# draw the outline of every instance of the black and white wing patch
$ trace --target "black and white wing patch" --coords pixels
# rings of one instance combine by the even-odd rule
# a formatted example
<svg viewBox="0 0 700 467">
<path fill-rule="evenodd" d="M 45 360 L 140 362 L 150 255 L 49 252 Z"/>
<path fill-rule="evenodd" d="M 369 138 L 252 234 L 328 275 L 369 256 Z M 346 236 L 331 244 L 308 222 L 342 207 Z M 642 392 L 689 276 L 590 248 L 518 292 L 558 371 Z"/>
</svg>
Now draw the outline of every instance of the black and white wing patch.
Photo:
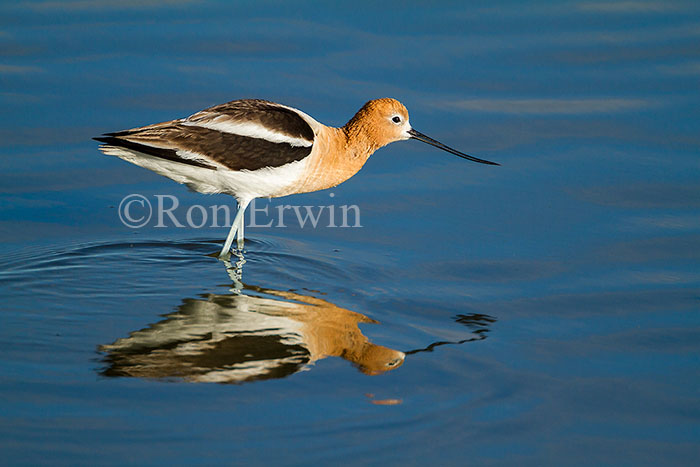
<svg viewBox="0 0 700 467">
<path fill-rule="evenodd" d="M 298 112 L 293 109 L 263 100 L 238 100 L 205 109 L 187 118 L 108 134 L 94 139 L 108 146 L 120 147 L 152 156 L 212 170 L 222 168 L 235 171 L 260 169 L 266 167 L 277 167 L 306 158 L 311 152 L 315 135 L 313 128 Z"/>
</svg>

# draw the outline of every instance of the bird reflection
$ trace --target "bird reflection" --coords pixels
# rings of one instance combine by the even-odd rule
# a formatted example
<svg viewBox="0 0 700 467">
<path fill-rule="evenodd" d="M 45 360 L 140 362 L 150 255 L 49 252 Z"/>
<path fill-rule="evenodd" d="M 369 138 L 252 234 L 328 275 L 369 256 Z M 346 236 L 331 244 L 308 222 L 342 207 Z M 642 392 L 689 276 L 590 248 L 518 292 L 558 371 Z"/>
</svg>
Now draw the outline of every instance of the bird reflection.
<svg viewBox="0 0 700 467">
<path fill-rule="evenodd" d="M 485 339 L 490 330 L 489 326 L 493 323 L 497 321 L 497 319 L 489 315 L 478 313 L 471 313 L 469 314 L 458 314 L 453 318 L 456 322 L 465 326 L 471 331 L 471 336 L 467 338 L 457 341 L 437 341 L 424 348 L 407 351 L 404 355 L 409 355 L 421 352 L 431 352 L 437 347 L 445 345 L 457 345 L 469 342 L 481 340 Z"/>
<path fill-rule="evenodd" d="M 359 329 L 359 323 L 378 323 L 365 315 L 342 308 L 322 299 L 291 291 L 280 291 L 244 285 L 240 279 L 244 260 L 241 254 L 236 264 L 225 262 L 233 284 L 230 295 L 208 294 L 196 299 L 184 299 L 177 311 L 168 315 L 161 321 L 108 345 L 101 346 L 99 350 L 107 353 L 104 362 L 108 365 L 101 373 L 106 376 L 126 376 L 152 378 L 175 378 L 195 382 L 239 383 L 287 376 L 304 369 L 318 360 L 333 356 L 340 357 L 352 363 L 365 374 L 376 375 L 402 366 L 405 356 L 403 352 L 372 343 Z"/>
<path fill-rule="evenodd" d="M 184 299 L 176 311 L 165 316 L 163 320 L 99 348 L 104 353 L 102 375 L 182 380 L 196 382 L 240 383 L 284 377 L 309 368 L 315 362 L 327 357 L 340 357 L 350 362 L 367 375 L 377 375 L 401 367 L 407 355 L 431 351 L 439 346 L 484 339 L 496 318 L 476 313 L 458 315 L 452 319 L 470 329 L 469 338 L 454 342 L 444 341 L 435 342 L 424 348 L 404 352 L 372 343 L 360 330 L 359 323 L 379 323 L 360 313 L 339 307 L 326 300 L 295 291 L 282 291 L 246 285 L 241 281 L 244 259 L 238 251 L 236 263 L 224 260 L 232 285 L 228 294 L 207 294 L 197 298 Z"/>
</svg>

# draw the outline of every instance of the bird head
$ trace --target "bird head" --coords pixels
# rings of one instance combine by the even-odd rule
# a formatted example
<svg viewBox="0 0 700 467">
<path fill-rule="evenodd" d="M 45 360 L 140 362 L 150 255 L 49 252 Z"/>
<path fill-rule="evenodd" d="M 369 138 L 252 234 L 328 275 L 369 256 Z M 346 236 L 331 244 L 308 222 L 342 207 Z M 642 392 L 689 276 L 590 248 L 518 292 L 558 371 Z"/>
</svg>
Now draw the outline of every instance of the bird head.
<svg viewBox="0 0 700 467">
<path fill-rule="evenodd" d="M 383 98 L 368 101 L 348 123 L 345 128 L 352 138 L 359 138 L 363 136 L 367 139 L 371 150 L 375 150 L 392 142 L 410 139 L 416 139 L 468 160 L 485 164 L 495 165 L 499 164 L 470 156 L 447 146 L 417 131 L 410 125 L 408 112 L 405 106 L 395 99 L 389 98 Z"/>
</svg>

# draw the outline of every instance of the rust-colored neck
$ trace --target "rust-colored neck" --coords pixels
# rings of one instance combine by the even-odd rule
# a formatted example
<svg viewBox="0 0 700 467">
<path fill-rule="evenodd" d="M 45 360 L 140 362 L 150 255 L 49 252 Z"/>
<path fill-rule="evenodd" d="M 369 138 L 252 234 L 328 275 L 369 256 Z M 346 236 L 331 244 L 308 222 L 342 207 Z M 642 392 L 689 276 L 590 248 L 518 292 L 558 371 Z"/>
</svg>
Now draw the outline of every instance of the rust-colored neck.
<svg viewBox="0 0 700 467">
<path fill-rule="evenodd" d="M 371 124 L 371 120 L 367 116 L 364 107 L 343 127 L 339 129 L 343 134 L 348 152 L 353 156 L 367 159 L 370 155 L 382 146 L 378 141 L 376 130 Z"/>
<path fill-rule="evenodd" d="M 307 169 L 293 192 L 298 193 L 315 191 L 333 187 L 345 181 L 357 173 L 363 166 L 371 154 L 379 147 L 372 142 L 371 137 L 361 125 L 351 125 L 352 121 L 347 125 L 341 128 L 327 127 L 322 127 L 317 135 Z"/>
</svg>

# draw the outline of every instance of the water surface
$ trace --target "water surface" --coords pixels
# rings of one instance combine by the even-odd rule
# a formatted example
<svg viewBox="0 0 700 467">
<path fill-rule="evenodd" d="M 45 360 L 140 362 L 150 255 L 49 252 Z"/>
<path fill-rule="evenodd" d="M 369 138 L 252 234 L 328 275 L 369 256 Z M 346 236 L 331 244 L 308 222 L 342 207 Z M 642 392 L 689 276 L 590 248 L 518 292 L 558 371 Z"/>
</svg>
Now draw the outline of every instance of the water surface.
<svg viewBox="0 0 700 467">
<path fill-rule="evenodd" d="M 306 5 L 185 1 L 151 2 L 37 2 L 8 2 L 0 6 L 0 254 L 0 452 L 8 464 L 310 463 L 492 465 L 694 465 L 698 457 L 700 304 L 700 10 L 694 2 L 516 2 L 482 3 Z M 262 202 L 258 207 L 358 205 L 362 228 L 300 227 L 289 211 L 284 228 L 247 228 L 246 252 L 228 265 L 215 258 L 227 228 L 124 227 L 116 209 L 128 194 L 177 196 L 179 220 L 193 206 L 234 205 L 230 197 L 200 195 L 154 174 L 98 152 L 92 135 L 177 118 L 234 98 L 261 97 L 298 107 L 327 124 L 342 125 L 369 98 L 393 96 L 408 106 L 413 127 L 467 153 L 503 164 L 500 168 L 472 164 L 417 142 L 396 143 L 376 153 L 357 177 L 331 190 Z"/>
</svg>

